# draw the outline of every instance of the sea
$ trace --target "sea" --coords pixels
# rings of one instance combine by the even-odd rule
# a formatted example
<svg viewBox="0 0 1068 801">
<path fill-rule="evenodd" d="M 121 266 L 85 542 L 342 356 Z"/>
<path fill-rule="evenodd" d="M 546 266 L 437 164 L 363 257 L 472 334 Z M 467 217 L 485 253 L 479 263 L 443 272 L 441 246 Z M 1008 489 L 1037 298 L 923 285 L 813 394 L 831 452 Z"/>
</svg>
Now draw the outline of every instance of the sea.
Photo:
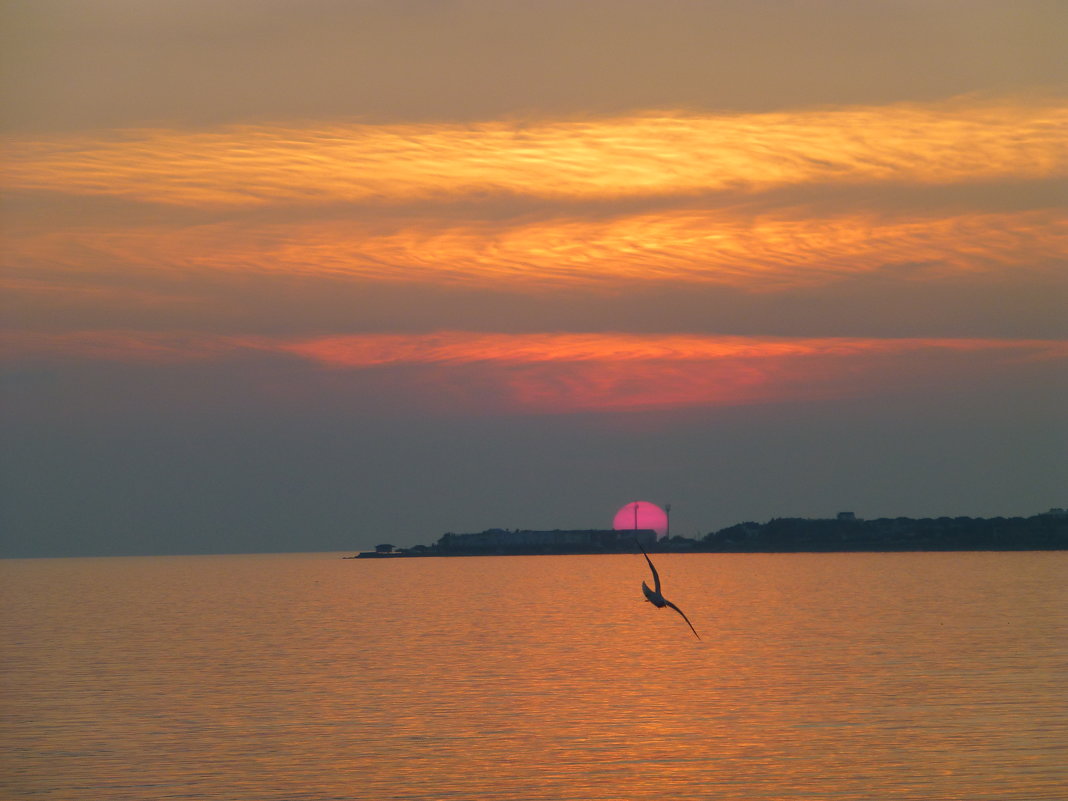
<svg viewBox="0 0 1068 801">
<path fill-rule="evenodd" d="M 78 801 L 206 799 L 229 801 L 392 799 L 626 800 L 1023 801 L 1068 800 L 1068 552 L 958 553 L 654 554 L 665 594 L 690 617 L 700 640 L 677 613 L 644 602 L 640 583 L 651 579 L 642 555 L 521 556 L 352 560 L 324 554 L 3 560 L 0 564 L 2 650 L 0 701 L 0 798 Z"/>
</svg>

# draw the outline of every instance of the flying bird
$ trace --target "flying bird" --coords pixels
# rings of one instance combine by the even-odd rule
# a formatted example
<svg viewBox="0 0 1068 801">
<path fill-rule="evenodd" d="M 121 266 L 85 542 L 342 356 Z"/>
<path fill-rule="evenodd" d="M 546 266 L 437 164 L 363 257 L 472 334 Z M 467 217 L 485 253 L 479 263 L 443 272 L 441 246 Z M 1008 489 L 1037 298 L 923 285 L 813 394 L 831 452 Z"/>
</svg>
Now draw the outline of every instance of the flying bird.
<svg viewBox="0 0 1068 801">
<path fill-rule="evenodd" d="M 658 608 L 669 607 L 678 613 L 687 623 L 697 638 L 701 639 L 686 615 L 673 603 L 667 600 L 663 595 L 661 591 L 661 582 L 657 571 L 651 560 L 638 541 L 636 540 L 639 548 L 642 552 L 651 569 L 655 587 L 651 590 L 643 580 L 642 585 L 642 589 L 647 601 L 651 603 Z"/>
</svg>

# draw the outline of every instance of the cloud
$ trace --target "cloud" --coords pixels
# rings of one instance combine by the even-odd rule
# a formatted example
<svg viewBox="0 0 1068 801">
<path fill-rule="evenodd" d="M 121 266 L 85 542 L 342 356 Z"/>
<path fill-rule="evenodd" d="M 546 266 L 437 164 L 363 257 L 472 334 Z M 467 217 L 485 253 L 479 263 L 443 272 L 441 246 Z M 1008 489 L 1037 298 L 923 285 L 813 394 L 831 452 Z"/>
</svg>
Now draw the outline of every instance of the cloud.
<svg viewBox="0 0 1068 801">
<path fill-rule="evenodd" d="M 27 302 L 27 330 L 10 337 L 10 359 L 113 361 L 143 365 L 226 362 L 268 354 L 341 381 L 348 375 L 433 403 L 537 412 L 699 406 L 847 395 L 992 371 L 1030 359 L 1064 359 L 1063 345 L 1042 340 L 793 338 L 582 333 L 628 326 L 636 315 L 617 315 L 650 297 L 704 293 L 690 312 L 689 330 L 782 331 L 780 308 L 823 290 L 821 310 L 861 284 L 872 298 L 891 285 L 905 314 L 895 333 L 909 333 L 926 289 L 945 286 L 1050 288 L 1056 266 L 1068 259 L 1068 217 L 1022 190 L 1010 204 L 988 200 L 999 184 L 1048 186 L 1068 172 L 1068 106 L 1058 100 L 961 100 L 938 103 L 749 114 L 648 113 L 622 117 L 471 124 L 239 126 L 197 131 L 127 131 L 10 142 L 7 186 L 31 205 L 45 195 L 78 202 L 10 230 L 5 289 Z M 380 293 L 405 292 L 408 306 L 422 311 L 447 295 L 452 305 L 431 323 L 395 316 L 361 320 L 357 302 L 316 322 L 317 309 L 331 307 L 320 295 L 345 282 Z M 300 309 L 300 329 L 338 334 L 308 338 L 262 335 L 287 328 L 255 305 L 266 275 L 301 284 L 316 308 Z M 65 310 L 117 310 L 140 309 L 121 318 L 163 333 L 92 330 L 50 335 Z M 525 334 L 505 334 L 493 315 L 472 323 L 463 310 L 490 296 L 531 300 Z M 778 298 L 763 319 L 714 327 L 704 301 L 718 291 L 722 297 Z M 941 202 L 925 205 L 900 193 L 937 185 Z M 564 321 L 544 299 L 581 296 Z M 658 311 L 656 330 L 686 330 L 670 310 Z M 806 314 L 804 333 L 821 331 L 822 315 Z M 408 327 L 425 333 L 351 334 L 354 329 L 398 331 Z M 978 210 L 963 186 L 988 198 Z"/>
<path fill-rule="evenodd" d="M 59 335 L 21 333 L 7 338 L 7 361 L 108 361 L 147 366 L 234 361 L 271 353 L 326 369 L 319 377 L 337 391 L 339 376 L 359 374 L 362 388 L 378 385 L 377 394 L 393 393 L 398 402 L 411 405 L 413 398 L 428 410 L 558 413 L 686 408 L 861 396 L 926 387 L 947 387 L 1028 364 L 1054 363 L 1060 371 L 1068 359 L 1068 343 L 1042 340 L 807 338 L 564 333 L 512 334 L 447 331 L 421 335 L 383 334 L 317 337 L 300 339 L 130 332 L 95 332 Z"/>
<path fill-rule="evenodd" d="M 806 217 L 803 210 L 755 213 L 742 210 L 672 209 L 598 219 L 563 217 L 539 220 L 451 221 L 404 218 L 373 222 L 326 220 L 288 224 L 229 222 L 190 226 L 88 227 L 11 236 L 8 247 L 10 263 L 27 265 L 20 283 L 25 284 L 37 268 L 66 271 L 70 280 L 106 265 L 108 272 L 148 273 L 166 270 L 193 276 L 216 272 L 253 275 L 265 273 L 369 279 L 374 281 L 510 288 L 519 291 L 566 286 L 610 287 L 614 291 L 627 284 L 690 283 L 721 285 L 759 292 L 814 286 L 900 266 L 903 280 L 931 279 L 947 275 L 1021 274 L 1046 269 L 1052 261 L 1068 258 L 1068 217 L 1056 210 L 936 215 L 897 215 L 856 212 Z"/>
<path fill-rule="evenodd" d="M 748 192 L 793 185 L 879 182 L 937 184 L 1000 179 L 1041 179 L 1068 173 L 1068 107 L 1061 100 L 978 100 L 966 98 L 946 102 L 749 114 L 648 113 L 618 118 L 488 122 L 473 124 L 309 124 L 303 127 L 231 126 L 210 130 L 124 130 L 92 136 L 78 135 L 8 142 L 4 179 L 10 189 L 118 197 L 179 206 L 247 207 L 278 204 L 385 203 L 449 200 L 464 196 L 507 194 L 560 201 L 609 200 L 631 197 L 688 196 L 721 191 Z"/>
</svg>

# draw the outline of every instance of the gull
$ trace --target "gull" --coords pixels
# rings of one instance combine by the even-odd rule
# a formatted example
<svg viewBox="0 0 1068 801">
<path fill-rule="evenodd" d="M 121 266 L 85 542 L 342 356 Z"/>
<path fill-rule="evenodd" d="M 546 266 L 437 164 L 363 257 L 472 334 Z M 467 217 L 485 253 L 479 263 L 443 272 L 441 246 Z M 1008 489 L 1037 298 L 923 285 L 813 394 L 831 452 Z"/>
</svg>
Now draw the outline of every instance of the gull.
<svg viewBox="0 0 1068 801">
<path fill-rule="evenodd" d="M 655 587 L 651 590 L 643 580 L 642 585 L 642 589 L 647 601 L 651 603 L 658 608 L 669 607 L 678 613 L 687 623 L 697 638 L 701 639 L 690 621 L 682 610 L 664 597 L 661 591 L 661 582 L 657 571 L 648 555 L 644 550 L 639 542 L 635 540 L 646 559 L 652 572 Z"/>
</svg>

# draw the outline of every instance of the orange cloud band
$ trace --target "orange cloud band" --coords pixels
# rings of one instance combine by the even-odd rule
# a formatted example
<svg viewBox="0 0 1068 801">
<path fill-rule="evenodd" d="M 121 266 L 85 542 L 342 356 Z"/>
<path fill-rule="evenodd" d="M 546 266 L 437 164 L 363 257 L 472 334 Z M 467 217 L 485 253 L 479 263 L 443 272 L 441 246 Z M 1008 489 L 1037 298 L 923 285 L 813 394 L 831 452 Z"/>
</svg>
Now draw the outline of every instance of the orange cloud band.
<svg viewBox="0 0 1068 801">
<path fill-rule="evenodd" d="M 240 358 L 242 353 L 276 353 L 328 368 L 335 374 L 361 374 L 373 382 L 378 375 L 407 403 L 414 398 L 428 407 L 547 413 L 712 406 L 861 395 L 918 386 L 946 386 L 1032 361 L 1065 362 L 1068 358 L 1068 342 L 1040 340 L 717 337 L 563 333 L 531 334 L 452 332 L 425 334 L 371 334 L 289 340 L 248 337 L 99 332 L 62 335 L 20 334 L 8 339 L 7 358 L 103 359 L 148 364 Z"/>
<path fill-rule="evenodd" d="M 520 334 L 449 332 L 426 334 L 361 334 L 272 343 L 278 350 L 296 354 L 333 368 L 363 368 L 402 364 L 442 364 L 502 363 L 509 364 L 604 362 L 695 362 L 725 359 L 814 356 L 846 356 L 883 353 L 904 353 L 925 350 L 968 352 L 1026 352 L 1031 356 L 1068 357 L 1068 342 L 1041 340 L 943 339 L 917 338 L 886 339 L 872 338 L 797 338 L 730 336 L 645 335 L 618 333 L 564 333 Z"/>
<path fill-rule="evenodd" d="M 1035 179 L 1068 173 L 1068 104 L 1058 100 L 963 101 L 755 114 L 652 113 L 611 119 L 404 125 L 233 126 L 212 131 L 132 130 L 92 137 L 76 136 L 9 142 L 2 177 L 10 189 L 111 196 L 176 205 L 240 206 L 429 200 L 492 193 L 579 200 L 695 194 L 723 190 L 755 190 L 806 183 L 896 182 L 939 184 L 1003 178 Z"/>
<path fill-rule="evenodd" d="M 533 221 L 446 222 L 404 219 L 372 224 L 346 221 L 317 221 L 289 224 L 220 223 L 188 227 L 72 228 L 60 232 L 13 235 L 7 245 L 9 263 L 23 265 L 24 276 L 41 267 L 85 275 L 99 269 L 139 272 L 162 269 L 180 272 L 276 273 L 360 278 L 378 281 L 530 288 L 610 282 L 688 282 L 721 284 L 759 291 L 817 284 L 900 265 L 924 265 L 927 274 L 1041 271 L 1057 260 L 1068 259 L 1068 215 L 1056 210 L 921 217 L 853 213 L 814 218 L 743 214 L 726 210 L 679 209 L 594 220 L 567 218 Z"/>
</svg>

